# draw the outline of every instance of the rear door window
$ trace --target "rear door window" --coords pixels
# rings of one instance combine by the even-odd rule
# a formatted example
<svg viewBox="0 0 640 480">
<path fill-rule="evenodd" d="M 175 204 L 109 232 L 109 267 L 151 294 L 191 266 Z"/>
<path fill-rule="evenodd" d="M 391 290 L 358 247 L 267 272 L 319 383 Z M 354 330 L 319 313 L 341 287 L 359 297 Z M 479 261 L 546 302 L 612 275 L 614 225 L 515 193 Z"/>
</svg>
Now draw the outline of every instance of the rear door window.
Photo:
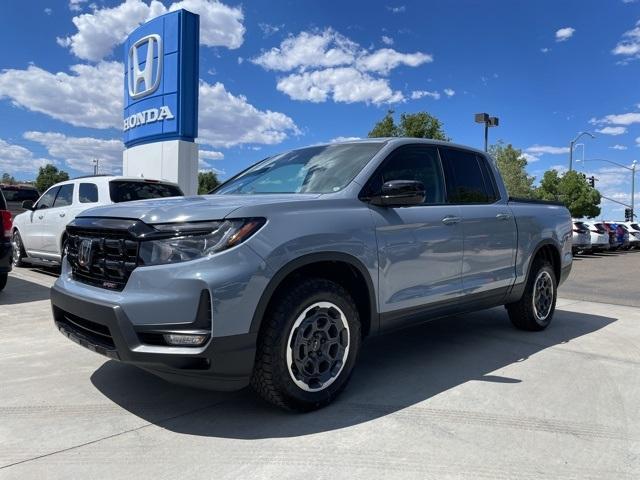
<svg viewBox="0 0 640 480">
<path fill-rule="evenodd" d="M 147 199 L 184 196 L 179 187 L 171 184 L 140 181 L 114 180 L 109 183 L 110 197 L 112 202 L 116 203 Z"/>
<path fill-rule="evenodd" d="M 79 186 L 79 199 L 80 203 L 94 203 L 98 202 L 98 189 L 96 184 L 90 183 L 81 183 Z"/>
<path fill-rule="evenodd" d="M 496 194 L 491 186 L 485 180 L 478 158 L 474 152 L 450 148 L 440 148 L 445 176 L 447 191 L 447 199 L 449 203 L 460 204 L 476 204 L 493 203 L 496 199 Z"/>
<path fill-rule="evenodd" d="M 73 197 L 74 185 L 72 184 L 66 184 L 61 186 L 54 202 L 54 208 L 64 207 L 71 205 L 73 201 Z"/>
</svg>

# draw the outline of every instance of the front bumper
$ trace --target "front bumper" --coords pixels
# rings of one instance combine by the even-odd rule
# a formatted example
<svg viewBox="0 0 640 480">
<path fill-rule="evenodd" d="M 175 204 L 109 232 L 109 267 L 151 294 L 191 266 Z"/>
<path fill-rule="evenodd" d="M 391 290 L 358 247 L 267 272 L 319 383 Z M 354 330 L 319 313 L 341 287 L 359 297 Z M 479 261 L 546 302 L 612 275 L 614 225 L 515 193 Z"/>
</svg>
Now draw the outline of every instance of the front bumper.
<svg viewBox="0 0 640 480">
<path fill-rule="evenodd" d="M 10 241 L 0 240 L 0 273 L 7 273 L 11 271 L 12 266 L 11 262 L 12 252 L 12 247 Z"/>
<path fill-rule="evenodd" d="M 253 367 L 257 334 L 251 333 L 221 337 L 213 337 L 204 347 L 174 347 L 143 344 L 140 340 L 133 324 L 119 305 L 78 297 L 56 285 L 51 290 L 51 299 L 54 321 L 60 332 L 83 347 L 112 359 L 135 365 L 174 383 L 200 388 L 224 391 L 238 390 L 248 385 Z"/>
</svg>

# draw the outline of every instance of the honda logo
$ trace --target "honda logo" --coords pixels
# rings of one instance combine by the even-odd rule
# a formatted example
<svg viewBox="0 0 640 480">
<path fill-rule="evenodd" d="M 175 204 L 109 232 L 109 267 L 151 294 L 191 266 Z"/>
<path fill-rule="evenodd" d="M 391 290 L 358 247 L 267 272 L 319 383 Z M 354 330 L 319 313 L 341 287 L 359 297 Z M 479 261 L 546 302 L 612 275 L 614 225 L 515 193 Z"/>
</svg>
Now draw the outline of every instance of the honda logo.
<svg viewBox="0 0 640 480">
<path fill-rule="evenodd" d="M 161 37 L 156 34 L 151 34 L 136 41 L 129 50 L 127 71 L 128 79 L 128 90 L 130 98 L 134 100 L 148 95 L 154 92 L 158 87 L 160 83 L 162 72 L 162 58 L 163 58 Z M 143 49 L 146 44 L 146 55 L 143 67 L 140 68 L 139 52 Z"/>
<path fill-rule="evenodd" d="M 92 247 L 93 243 L 91 239 L 83 239 L 80 244 L 78 249 L 78 253 L 77 257 L 78 263 L 81 267 L 86 267 L 90 266 L 92 258 Z"/>
</svg>

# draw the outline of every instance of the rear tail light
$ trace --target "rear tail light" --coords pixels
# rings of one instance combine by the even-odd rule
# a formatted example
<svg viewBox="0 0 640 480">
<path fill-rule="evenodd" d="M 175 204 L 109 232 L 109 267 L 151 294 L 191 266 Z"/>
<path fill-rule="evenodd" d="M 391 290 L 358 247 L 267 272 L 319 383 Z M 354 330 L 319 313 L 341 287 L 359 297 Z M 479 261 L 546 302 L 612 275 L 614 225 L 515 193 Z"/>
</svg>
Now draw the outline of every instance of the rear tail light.
<svg viewBox="0 0 640 480">
<path fill-rule="evenodd" d="M 11 234 L 12 224 L 12 217 L 9 211 L 0 211 L 1 224 L 2 228 L 0 231 L 4 236 L 6 238 L 10 238 Z"/>
</svg>

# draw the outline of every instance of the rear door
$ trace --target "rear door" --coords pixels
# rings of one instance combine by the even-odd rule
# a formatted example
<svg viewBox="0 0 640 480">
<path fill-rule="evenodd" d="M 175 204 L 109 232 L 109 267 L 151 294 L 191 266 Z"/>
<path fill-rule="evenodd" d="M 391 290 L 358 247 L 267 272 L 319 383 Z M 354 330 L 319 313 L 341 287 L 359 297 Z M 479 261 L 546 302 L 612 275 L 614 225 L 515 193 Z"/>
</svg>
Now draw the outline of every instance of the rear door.
<svg viewBox="0 0 640 480">
<path fill-rule="evenodd" d="M 516 223 L 506 198 L 501 198 L 492 168 L 485 157 L 468 150 L 446 147 L 440 147 L 447 188 L 447 199 L 451 203 L 459 206 L 462 219 L 463 244 L 462 283 L 465 295 L 476 294 L 503 294 L 515 281 L 515 259 L 517 238 Z"/>
<path fill-rule="evenodd" d="M 419 180 L 425 185 L 426 199 L 424 204 L 404 207 L 381 207 L 370 205 L 378 244 L 379 274 L 379 299 L 382 316 L 382 327 L 388 329 L 410 321 L 411 317 L 440 302 L 451 302 L 461 295 L 462 235 L 459 206 L 445 204 L 445 190 L 442 170 L 436 146 L 426 145 L 406 145 L 394 150 L 375 172 L 363 190 L 363 196 L 372 195 L 380 191 L 383 183 L 392 180 Z"/>
</svg>

